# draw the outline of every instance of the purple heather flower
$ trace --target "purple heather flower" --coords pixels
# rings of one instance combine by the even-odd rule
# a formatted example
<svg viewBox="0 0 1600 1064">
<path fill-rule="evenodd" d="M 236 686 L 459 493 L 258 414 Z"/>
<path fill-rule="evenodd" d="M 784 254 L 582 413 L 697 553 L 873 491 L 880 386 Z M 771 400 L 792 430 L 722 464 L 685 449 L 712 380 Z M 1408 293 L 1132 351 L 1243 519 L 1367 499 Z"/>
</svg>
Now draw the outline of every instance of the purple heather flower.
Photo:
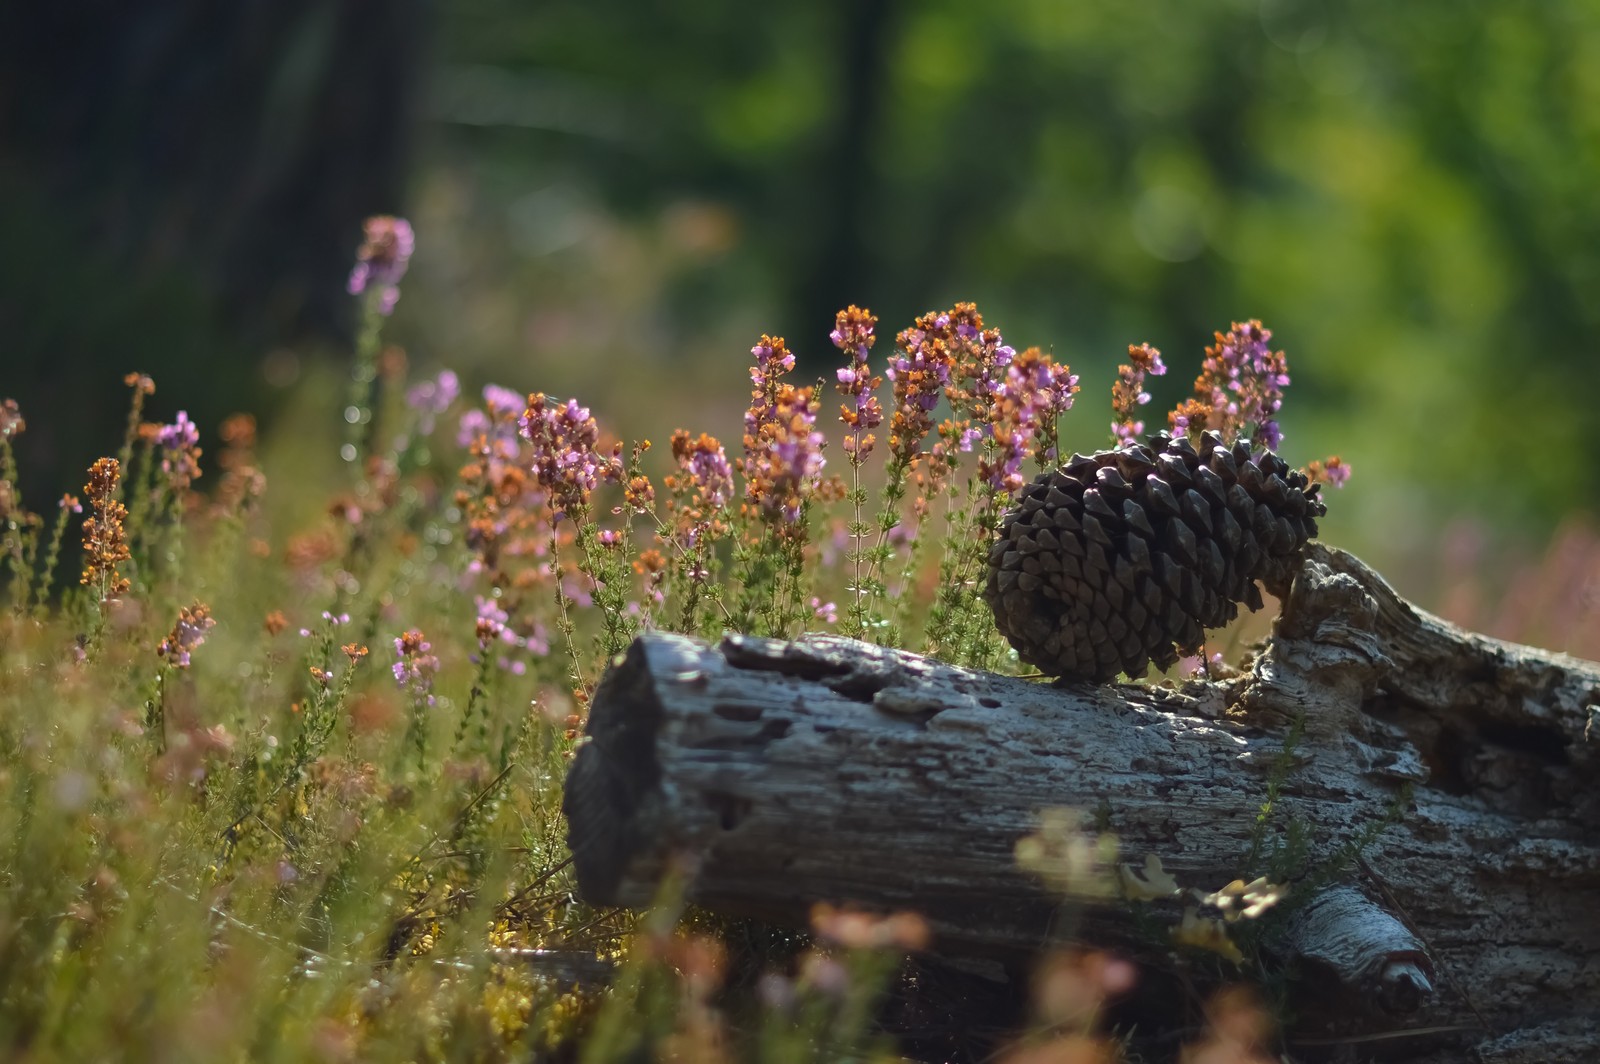
<svg viewBox="0 0 1600 1064">
<path fill-rule="evenodd" d="M 595 449 L 598 442 L 598 428 L 588 409 L 569 399 L 564 405 L 551 400 L 541 393 L 531 394 L 520 422 L 521 435 L 531 443 L 531 466 L 538 484 L 552 493 L 552 504 L 560 514 L 587 505 L 590 496 L 601 479 L 616 480 L 622 476 L 622 464 L 619 455 L 602 455 Z"/>
<path fill-rule="evenodd" d="M 502 638 L 508 630 L 509 614 L 499 606 L 495 599 L 481 596 L 475 596 L 477 611 L 477 634 L 480 644 L 485 647 Z"/>
<path fill-rule="evenodd" d="M 721 444 L 703 433 L 698 440 L 688 441 L 686 432 L 684 454 L 679 457 L 680 464 L 696 485 L 699 495 L 711 509 L 721 509 L 731 500 L 733 487 L 733 471 Z M 676 438 L 673 449 L 677 450 Z"/>
<path fill-rule="evenodd" d="M 370 288 L 378 292 L 378 312 L 386 316 L 392 312 L 399 297 L 399 283 L 405 274 L 415 246 L 414 231 L 407 220 L 392 216 L 375 216 L 367 220 L 364 226 L 364 240 L 357 253 L 357 260 L 350 275 L 347 288 L 351 295 L 361 295 Z"/>
<path fill-rule="evenodd" d="M 1120 444 L 1132 443 L 1144 430 L 1144 422 L 1136 418 L 1136 407 L 1150 403 L 1151 396 L 1143 389 L 1146 375 L 1164 375 L 1167 369 L 1161 359 L 1159 350 L 1148 344 L 1129 345 L 1128 351 L 1130 363 L 1119 366 L 1119 377 L 1112 390 L 1112 404 L 1114 419 L 1111 427 L 1114 439 Z"/>
<path fill-rule="evenodd" d="M 474 407 L 464 411 L 459 420 L 456 439 L 457 445 L 464 448 L 471 447 L 479 436 L 488 436 L 491 429 L 491 423 L 487 414 L 482 410 Z"/>
<path fill-rule="evenodd" d="M 980 464 L 980 474 L 995 491 L 1016 492 L 1022 485 L 1021 465 L 1028 453 L 1040 445 L 1035 442 L 1044 437 L 1044 458 L 1054 458 L 1055 421 L 1072 406 L 1078 387 L 1078 377 L 1035 347 L 1007 359 L 1003 376 L 996 384 L 993 395 L 990 422 L 985 428 L 995 445 L 995 451 L 986 454 Z"/>
<path fill-rule="evenodd" d="M 781 338 L 774 338 L 763 336 L 762 341 L 750 349 L 756 363 L 749 370 L 753 386 L 758 389 L 765 389 L 777 378 L 793 370 L 795 363 L 794 355 L 788 351 Z"/>
<path fill-rule="evenodd" d="M 486 384 L 481 392 L 489 412 L 496 417 L 506 417 L 520 414 L 526 406 L 526 396 L 510 389 L 494 384 Z"/>
<path fill-rule="evenodd" d="M 486 410 L 474 408 L 464 412 L 458 424 L 457 443 L 463 447 L 471 447 L 480 435 L 487 438 L 489 445 L 489 455 L 492 460 L 511 460 L 517 458 L 520 448 L 518 424 L 527 404 L 525 396 L 501 386 L 490 384 L 483 387 L 483 396 Z"/>
<path fill-rule="evenodd" d="M 802 500 L 817 486 L 825 460 L 822 453 L 826 438 L 814 428 L 818 409 L 811 388 L 798 388 L 781 382 L 781 377 L 794 367 L 794 359 L 781 338 L 765 336 L 751 351 L 756 361 L 750 372 L 753 385 L 750 407 L 746 408 L 742 466 L 747 500 L 760 504 L 763 515 L 792 524 L 800 519 Z"/>
<path fill-rule="evenodd" d="M 850 356 L 851 363 L 837 371 L 837 390 L 854 401 L 841 409 L 840 420 L 850 430 L 843 445 L 853 464 L 859 465 L 870 453 L 876 441 L 871 431 L 883 422 L 882 407 L 874 392 L 883 381 L 871 373 L 868 362 L 869 352 L 875 340 L 874 333 L 876 318 L 868 311 L 853 305 L 837 313 L 836 326 L 829 336 L 833 343 Z"/>
<path fill-rule="evenodd" d="M 160 426 L 155 430 L 154 441 L 161 455 L 161 468 L 173 490 L 182 491 L 201 475 L 199 464 L 200 455 L 198 427 L 189 418 L 186 411 L 180 410 L 174 423 Z"/>
<path fill-rule="evenodd" d="M 434 677 L 440 662 L 431 652 L 431 645 L 420 630 L 411 629 L 394 639 L 397 660 L 392 667 L 393 674 L 398 684 L 415 698 L 431 706 L 436 702 L 432 691 Z"/>
<path fill-rule="evenodd" d="M 1285 356 L 1270 349 L 1271 332 L 1253 320 L 1243 324 L 1235 323 L 1227 334 L 1216 333 L 1216 343 L 1207 349 L 1200 376 L 1196 383 L 1196 398 L 1202 406 L 1209 406 L 1209 424 L 1200 427 L 1220 429 L 1225 439 L 1231 439 L 1247 426 L 1252 426 L 1252 442 L 1276 451 L 1283 438 L 1276 416 L 1282 405 L 1283 391 L 1290 383 Z M 1191 427 L 1191 422 L 1185 418 L 1185 427 Z"/>
<path fill-rule="evenodd" d="M 157 654 L 179 669 L 189 669 L 191 662 L 191 651 L 205 641 L 205 634 L 215 623 L 206 605 L 196 602 L 193 606 L 182 608 L 173 629 L 157 648 Z"/>
<path fill-rule="evenodd" d="M 199 438 L 197 426 L 189 419 L 186 411 L 179 410 L 175 423 L 161 426 L 157 433 L 156 440 L 159 446 L 167 449 L 174 450 L 195 445 Z"/>
<path fill-rule="evenodd" d="M 435 380 L 424 380 L 407 391 L 406 403 L 419 414 L 418 432 L 425 436 L 433 431 L 436 417 L 444 412 L 459 397 L 459 379 L 452 370 L 443 370 Z"/>
</svg>

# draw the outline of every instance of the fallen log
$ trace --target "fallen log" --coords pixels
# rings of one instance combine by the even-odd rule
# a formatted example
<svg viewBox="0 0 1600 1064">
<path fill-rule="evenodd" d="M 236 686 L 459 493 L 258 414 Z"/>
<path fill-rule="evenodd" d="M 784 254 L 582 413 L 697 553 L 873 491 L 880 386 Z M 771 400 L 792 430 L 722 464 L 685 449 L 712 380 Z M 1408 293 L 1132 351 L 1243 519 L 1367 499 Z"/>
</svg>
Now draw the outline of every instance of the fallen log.
<svg viewBox="0 0 1600 1064">
<path fill-rule="evenodd" d="M 1243 676 L 1176 686 L 1057 684 L 970 671 L 835 636 L 808 636 L 790 643 L 729 635 L 715 646 L 668 634 L 642 635 L 602 681 L 566 787 L 569 838 L 581 891 L 593 903 L 648 906 L 668 868 L 691 860 L 690 897 L 712 910 L 801 926 L 817 900 L 922 912 L 941 955 L 1018 962 L 1047 942 L 1059 901 L 1016 865 L 1015 848 L 1047 807 L 1078 807 L 1135 867 L 1151 854 L 1181 885 L 1210 891 L 1261 870 L 1261 850 L 1297 862 L 1277 873 L 1291 890 L 1260 946 L 1268 961 L 1296 974 L 1302 1039 L 1404 1045 L 1409 1061 L 1457 1060 L 1470 1044 L 1481 1061 L 1600 1060 L 1600 735 L 1590 742 L 1590 722 L 1600 711 L 1600 665 L 1467 633 L 1410 605 L 1353 556 L 1313 543 L 1270 639 Z M 1154 967 L 1173 961 L 1125 899 L 1109 898 L 1081 913 L 1076 939 L 1127 950 Z M 1148 910 L 1175 925 L 1183 900 Z M 1256 820 L 1271 786 L 1278 795 L 1263 829 Z"/>
</svg>

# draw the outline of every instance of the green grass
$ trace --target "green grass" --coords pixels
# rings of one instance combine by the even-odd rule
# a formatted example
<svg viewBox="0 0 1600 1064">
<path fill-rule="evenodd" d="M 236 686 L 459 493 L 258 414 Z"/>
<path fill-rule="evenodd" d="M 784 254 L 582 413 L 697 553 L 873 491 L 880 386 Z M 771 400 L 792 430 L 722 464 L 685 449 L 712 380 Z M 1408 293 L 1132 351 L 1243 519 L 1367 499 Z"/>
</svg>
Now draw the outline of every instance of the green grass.
<svg viewBox="0 0 1600 1064">
<path fill-rule="evenodd" d="M 753 428 L 719 475 L 704 472 L 716 443 L 616 451 L 586 414 L 534 396 L 529 413 L 549 430 L 542 444 L 516 434 L 521 410 L 445 397 L 431 414 L 404 399 L 409 383 L 376 354 L 381 315 L 369 312 L 353 381 L 319 380 L 260 455 L 244 422 L 233 422 L 214 456 L 145 420 L 138 380 L 126 436 L 103 440 L 121 475 L 78 512 L 17 498 L 12 448 L 28 442 L 20 423 L 0 437 L 0 939 L 0 1052 L 17 1060 L 840 1060 L 892 1055 L 871 1024 L 875 1004 L 921 931 L 909 914 L 880 921 L 821 911 L 810 939 L 772 955 L 728 956 L 727 936 L 679 922 L 684 909 L 672 885 L 649 916 L 593 909 L 578 897 L 559 813 L 562 783 L 603 664 L 645 626 L 715 635 L 730 624 L 778 637 L 837 627 L 969 664 L 1018 671 L 978 598 L 983 548 L 1011 491 L 980 474 L 1004 464 L 992 434 L 960 453 L 961 430 L 1023 415 L 982 405 L 970 389 L 999 336 L 946 352 L 957 366 L 944 426 L 915 425 L 888 409 L 877 459 L 849 464 L 849 485 L 813 467 L 779 458 L 783 447 L 815 455 L 833 398 L 770 377 L 752 396 Z M 1102 956 L 1072 954 L 1056 962 L 1077 973 L 1070 1002 L 1043 1000 L 1032 1048 L 1105 1060 L 1112 1046 L 1091 1036 L 1101 1000 L 1117 988 Z M 78 560 L 86 517 L 100 528 L 101 561 Z M 456 443 L 458 419 L 475 408 L 479 435 L 466 447 Z M 198 485 L 173 472 L 197 458 L 206 472 Z M 1035 425 L 1030 463 L 1055 432 Z"/>
</svg>

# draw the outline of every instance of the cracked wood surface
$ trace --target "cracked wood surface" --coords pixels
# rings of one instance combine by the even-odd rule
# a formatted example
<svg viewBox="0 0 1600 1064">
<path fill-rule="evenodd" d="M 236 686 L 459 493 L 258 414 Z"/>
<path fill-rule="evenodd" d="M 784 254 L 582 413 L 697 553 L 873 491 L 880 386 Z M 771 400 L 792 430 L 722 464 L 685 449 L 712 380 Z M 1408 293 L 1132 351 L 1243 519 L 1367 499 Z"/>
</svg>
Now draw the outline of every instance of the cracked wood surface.
<svg viewBox="0 0 1600 1064">
<path fill-rule="evenodd" d="M 1297 819 L 1308 829 L 1310 851 L 1274 952 L 1298 958 L 1304 1033 L 1369 1038 L 1402 1029 L 1445 1032 L 1362 1045 L 1403 1047 L 1409 1061 L 1457 1060 L 1470 1044 L 1479 1060 L 1505 1062 L 1600 1059 L 1600 734 L 1588 741 L 1590 707 L 1600 702 L 1600 665 L 1467 633 L 1408 604 L 1354 556 L 1313 543 L 1270 641 L 1244 677 L 1169 687 L 1041 683 L 965 670 L 832 635 L 786 642 L 731 636 L 714 646 L 663 633 L 641 636 L 601 683 L 564 802 L 581 890 L 595 903 L 647 906 L 668 866 L 690 861 L 692 898 L 714 910 L 800 925 L 815 900 L 915 909 L 930 918 L 936 949 L 950 956 L 1023 957 L 1045 942 L 1055 906 L 1035 881 L 1015 868 L 1014 847 L 1044 807 L 1078 806 L 1117 836 L 1126 862 L 1154 853 L 1183 886 L 1214 890 L 1244 872 L 1253 823 L 1292 720 L 1306 721 L 1268 834 Z M 1076 935 L 1161 963 L 1160 951 L 1113 905 L 1085 913 Z M 1322 871 L 1397 814 L 1335 883 Z M 1151 910 L 1176 923 L 1177 908 Z"/>
</svg>

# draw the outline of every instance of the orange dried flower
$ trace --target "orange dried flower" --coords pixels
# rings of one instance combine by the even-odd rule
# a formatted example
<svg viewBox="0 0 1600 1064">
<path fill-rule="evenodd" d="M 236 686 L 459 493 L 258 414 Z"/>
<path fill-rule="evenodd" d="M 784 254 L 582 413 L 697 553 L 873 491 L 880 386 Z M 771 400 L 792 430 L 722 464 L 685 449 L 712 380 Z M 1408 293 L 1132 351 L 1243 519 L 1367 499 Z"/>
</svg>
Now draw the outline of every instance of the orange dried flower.
<svg viewBox="0 0 1600 1064">
<path fill-rule="evenodd" d="M 83 544 L 86 565 L 79 582 L 85 586 L 99 586 L 102 602 L 117 598 L 126 593 L 130 582 L 121 576 L 117 566 L 131 557 L 126 541 L 123 523 L 127 515 L 126 507 L 115 497 L 120 476 L 120 463 L 114 458 L 100 458 L 90 467 L 89 478 L 83 490 L 95 512 L 83 523 Z"/>
</svg>

